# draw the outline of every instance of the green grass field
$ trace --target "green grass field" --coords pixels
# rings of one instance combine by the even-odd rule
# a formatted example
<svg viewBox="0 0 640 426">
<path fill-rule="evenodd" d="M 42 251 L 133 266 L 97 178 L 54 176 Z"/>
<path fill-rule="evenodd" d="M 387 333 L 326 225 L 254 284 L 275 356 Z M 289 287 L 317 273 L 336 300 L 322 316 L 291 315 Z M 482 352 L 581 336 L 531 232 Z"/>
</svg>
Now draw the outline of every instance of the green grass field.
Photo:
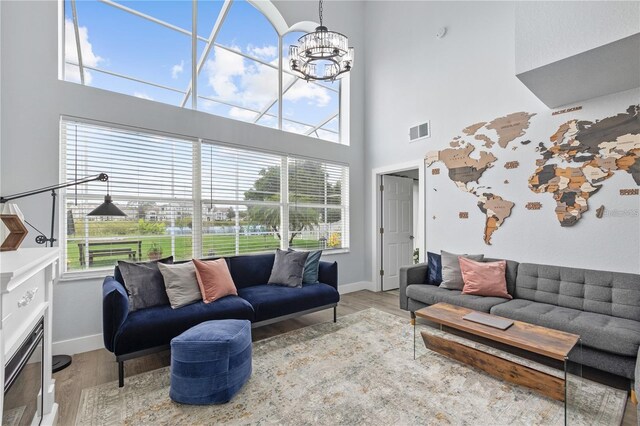
<svg viewBox="0 0 640 426">
<path fill-rule="evenodd" d="M 131 241 L 142 240 L 142 261 L 149 259 L 148 252 L 154 243 L 161 248 L 163 257 L 173 255 L 175 259 L 182 260 L 192 258 L 192 236 L 174 236 L 174 249 L 172 253 L 172 236 L 164 236 L 123 237 L 122 240 Z M 223 256 L 236 254 L 235 247 L 235 235 L 228 235 L 204 234 L 202 256 Z M 266 251 L 272 251 L 280 247 L 280 241 L 270 235 L 241 235 L 239 239 L 239 254 Z M 81 269 L 80 257 L 78 243 L 83 243 L 85 239 L 74 239 L 69 237 L 67 241 L 67 270 L 74 270 Z M 90 267 L 103 267 L 113 265 L 118 260 L 129 260 L 127 255 L 114 255 L 103 257 L 96 257 Z M 295 238 L 292 244 L 292 248 L 316 249 L 320 248 L 319 240 L 303 240 Z M 137 244 L 118 245 L 117 248 L 131 248 L 137 252 Z M 92 246 L 92 249 L 108 249 L 110 246 Z M 91 239 L 92 243 L 98 241 Z"/>
</svg>

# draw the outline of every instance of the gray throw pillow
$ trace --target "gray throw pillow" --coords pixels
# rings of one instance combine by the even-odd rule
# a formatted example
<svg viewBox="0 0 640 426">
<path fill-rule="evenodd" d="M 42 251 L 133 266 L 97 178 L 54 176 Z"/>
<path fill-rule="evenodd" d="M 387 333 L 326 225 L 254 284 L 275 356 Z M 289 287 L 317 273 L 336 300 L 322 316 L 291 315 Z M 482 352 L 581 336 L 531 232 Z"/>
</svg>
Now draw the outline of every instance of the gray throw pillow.
<svg viewBox="0 0 640 426">
<path fill-rule="evenodd" d="M 118 268 L 123 278 L 125 287 L 129 297 L 129 311 L 132 312 L 141 309 L 155 306 L 168 304 L 169 302 L 165 289 L 163 277 L 158 268 L 158 265 L 173 262 L 173 256 L 159 261 L 140 263 L 134 263 L 123 261 L 118 261 Z"/>
<path fill-rule="evenodd" d="M 190 262 L 172 265 L 159 265 L 160 272 L 164 278 L 164 282 L 168 298 L 173 309 L 179 308 L 198 301 L 202 300 L 202 294 L 197 279 L 195 265 L 191 260 Z"/>
<path fill-rule="evenodd" d="M 309 252 L 300 251 L 285 251 L 277 249 L 273 266 L 268 284 L 279 285 L 290 287 L 302 287 L 303 275 L 304 268 Z"/>
<path fill-rule="evenodd" d="M 458 258 L 459 255 L 474 261 L 482 261 L 485 256 L 481 254 L 477 255 L 470 255 L 462 254 L 464 255 L 455 254 L 441 250 L 442 274 L 442 282 L 438 287 L 453 290 L 462 290 L 464 286 L 464 283 Z"/>
</svg>

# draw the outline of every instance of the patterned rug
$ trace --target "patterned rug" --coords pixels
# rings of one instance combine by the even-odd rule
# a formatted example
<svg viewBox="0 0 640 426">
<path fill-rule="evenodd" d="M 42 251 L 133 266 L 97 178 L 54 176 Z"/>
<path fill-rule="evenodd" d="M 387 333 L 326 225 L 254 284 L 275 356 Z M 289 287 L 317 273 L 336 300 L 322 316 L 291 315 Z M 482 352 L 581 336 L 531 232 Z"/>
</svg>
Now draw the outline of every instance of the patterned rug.
<svg viewBox="0 0 640 426">
<path fill-rule="evenodd" d="M 191 406 L 174 403 L 169 398 L 169 367 L 126 378 L 126 386 L 120 389 L 114 382 L 82 390 L 76 425 L 134 425 L 261 424 L 392 425 L 425 424 L 564 425 L 564 406 L 525 388 L 500 381 L 481 372 L 427 350 L 421 340 L 417 343 L 417 359 L 413 360 L 413 330 L 408 320 L 373 309 L 339 318 L 337 323 L 322 323 L 254 343 L 253 376 L 237 396 L 227 405 Z M 620 425 L 627 398 L 626 392 L 577 378 L 571 382 L 572 394 L 577 396 L 570 413 L 569 425 Z M 434 333 L 443 333 L 428 327 L 423 327 Z"/>
</svg>

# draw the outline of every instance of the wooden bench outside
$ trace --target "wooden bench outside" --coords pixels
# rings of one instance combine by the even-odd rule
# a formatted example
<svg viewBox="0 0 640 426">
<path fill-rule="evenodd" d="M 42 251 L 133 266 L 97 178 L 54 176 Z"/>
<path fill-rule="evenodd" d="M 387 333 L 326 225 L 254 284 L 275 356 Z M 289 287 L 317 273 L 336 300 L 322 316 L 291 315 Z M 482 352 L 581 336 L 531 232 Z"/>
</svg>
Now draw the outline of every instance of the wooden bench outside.
<svg viewBox="0 0 640 426">
<path fill-rule="evenodd" d="M 79 258 L 81 266 L 85 266 L 87 257 L 89 266 L 91 266 L 94 262 L 95 258 L 102 257 L 118 256 L 123 257 L 125 254 L 130 261 L 138 261 L 142 259 L 142 240 L 109 240 L 107 241 L 94 241 L 87 243 L 78 243 L 79 253 Z M 88 246 L 88 251 L 86 254 L 85 252 Z"/>
</svg>

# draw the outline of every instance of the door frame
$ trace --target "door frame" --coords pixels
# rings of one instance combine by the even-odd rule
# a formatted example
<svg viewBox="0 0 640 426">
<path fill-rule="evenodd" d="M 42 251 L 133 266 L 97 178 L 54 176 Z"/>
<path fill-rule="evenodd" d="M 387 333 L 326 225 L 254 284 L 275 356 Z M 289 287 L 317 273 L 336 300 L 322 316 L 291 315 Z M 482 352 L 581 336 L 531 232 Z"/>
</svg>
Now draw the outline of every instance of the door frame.
<svg viewBox="0 0 640 426">
<path fill-rule="evenodd" d="M 382 281 L 378 272 L 382 269 L 381 254 L 381 239 L 379 230 L 382 225 L 381 216 L 381 207 L 382 200 L 379 189 L 383 175 L 414 169 L 418 169 L 419 175 L 418 206 L 418 228 L 414 234 L 421 236 L 420 243 L 418 247 L 420 251 L 420 261 L 424 260 L 426 243 L 425 208 L 425 163 L 423 158 L 417 160 L 380 167 L 372 169 L 371 206 L 371 211 L 373 212 L 371 233 L 373 246 L 372 251 L 373 255 L 372 268 L 372 280 L 374 284 L 374 288 L 376 292 L 382 291 Z"/>
</svg>

